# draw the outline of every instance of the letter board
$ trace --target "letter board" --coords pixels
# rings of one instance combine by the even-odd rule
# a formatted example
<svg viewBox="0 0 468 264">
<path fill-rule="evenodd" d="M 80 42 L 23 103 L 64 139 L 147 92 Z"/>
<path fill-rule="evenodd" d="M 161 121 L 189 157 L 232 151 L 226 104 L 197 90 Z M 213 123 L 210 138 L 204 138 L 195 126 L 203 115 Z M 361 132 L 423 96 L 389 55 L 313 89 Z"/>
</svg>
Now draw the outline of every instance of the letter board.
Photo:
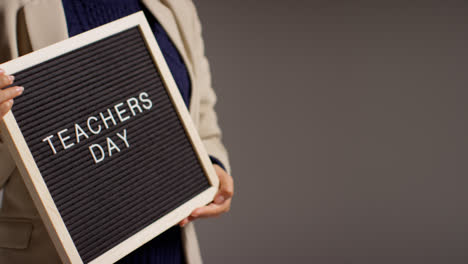
<svg viewBox="0 0 468 264">
<path fill-rule="evenodd" d="M 116 261 L 179 222 L 194 209 L 210 202 L 217 191 L 218 179 L 165 61 L 142 12 L 139 12 L 5 63 L 0 66 L 15 77 L 14 85 L 25 86 L 24 94 L 17 98 L 12 109 L 5 117 L 2 126 L 3 138 L 8 145 L 38 210 L 64 263 L 111 263 Z"/>
</svg>

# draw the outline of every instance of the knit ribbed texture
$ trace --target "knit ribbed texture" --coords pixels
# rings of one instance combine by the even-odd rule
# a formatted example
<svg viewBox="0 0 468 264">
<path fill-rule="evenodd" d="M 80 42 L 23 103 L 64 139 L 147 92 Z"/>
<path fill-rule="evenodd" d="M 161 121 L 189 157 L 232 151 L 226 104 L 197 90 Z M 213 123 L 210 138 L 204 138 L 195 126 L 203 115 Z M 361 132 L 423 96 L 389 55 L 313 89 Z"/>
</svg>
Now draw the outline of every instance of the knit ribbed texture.
<svg viewBox="0 0 468 264">
<path fill-rule="evenodd" d="M 179 53 L 160 24 L 138 0 L 62 0 L 66 16 L 69 35 L 70 37 L 128 15 L 143 10 L 160 47 L 185 103 L 188 108 L 191 92 L 191 84 L 187 69 Z M 174 226 L 116 263 L 125 264 L 176 264 L 185 263 L 181 238 L 181 232 L 180 227 Z"/>
<path fill-rule="evenodd" d="M 97 27 L 139 11 L 144 11 L 146 17 L 160 47 L 185 103 L 188 108 L 191 94 L 191 84 L 187 69 L 181 56 L 178 51 L 161 25 L 147 9 L 137 0 L 62 0 L 66 16 L 69 35 L 71 37 L 93 28 Z"/>
</svg>

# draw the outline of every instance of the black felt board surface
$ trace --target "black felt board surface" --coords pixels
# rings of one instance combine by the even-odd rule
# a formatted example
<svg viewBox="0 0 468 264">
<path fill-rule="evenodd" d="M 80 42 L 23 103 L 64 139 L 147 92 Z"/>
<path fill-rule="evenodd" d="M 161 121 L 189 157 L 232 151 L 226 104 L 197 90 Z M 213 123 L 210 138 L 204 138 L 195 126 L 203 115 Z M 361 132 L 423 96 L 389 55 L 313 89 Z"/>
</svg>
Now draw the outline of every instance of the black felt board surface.
<svg viewBox="0 0 468 264">
<path fill-rule="evenodd" d="M 150 55 L 138 27 L 135 27 L 16 73 L 14 85 L 21 85 L 25 87 L 24 95 L 16 99 L 12 111 L 57 207 L 84 263 L 87 263 L 208 188 L 210 184 L 186 133 L 172 102 Z M 129 98 L 139 98 L 142 92 L 148 93 L 153 106 L 148 110 L 142 108 L 144 104 L 140 100 L 141 113 L 136 107 L 134 116 L 126 103 Z M 98 143 L 106 152 L 106 157 L 96 164 L 88 147 Z M 118 119 L 114 106 L 121 102 L 125 103 L 120 109 L 126 109 L 124 116 L 131 116 L 125 122 Z M 111 109 L 117 125 L 110 120 L 108 130 L 100 117 L 101 112 L 108 117 L 107 109 Z M 64 129 L 69 129 L 61 135 L 70 137 L 65 142 L 73 145 L 65 150 L 56 133 Z M 94 134 L 86 128 L 89 116 L 97 117 L 92 123 L 96 131 L 101 124 L 101 133 Z M 89 137 L 80 136 L 80 143 L 76 141 L 75 124 L 79 125 Z M 113 152 L 109 157 L 107 137 L 111 139 L 121 151 L 112 146 Z M 44 139 L 51 135 L 56 154 Z M 122 135 L 125 128 L 129 147 L 116 134 Z M 98 150 L 95 155 L 100 157 Z"/>
</svg>

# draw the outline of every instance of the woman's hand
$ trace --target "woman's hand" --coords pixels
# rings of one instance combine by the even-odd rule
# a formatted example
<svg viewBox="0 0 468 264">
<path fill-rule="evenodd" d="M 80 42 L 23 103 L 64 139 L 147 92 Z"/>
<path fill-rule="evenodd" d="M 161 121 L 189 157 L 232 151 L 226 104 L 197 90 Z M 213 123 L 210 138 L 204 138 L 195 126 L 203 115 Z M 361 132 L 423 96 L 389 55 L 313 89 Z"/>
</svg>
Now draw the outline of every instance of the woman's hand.
<svg viewBox="0 0 468 264">
<path fill-rule="evenodd" d="M 227 173 L 219 166 L 215 164 L 214 167 L 217 174 L 219 178 L 219 189 L 215 197 L 214 201 L 208 205 L 198 208 L 193 211 L 190 216 L 179 222 L 179 226 L 184 226 L 188 223 L 198 218 L 215 217 L 219 216 L 224 213 L 228 212 L 230 209 L 232 197 L 234 193 L 234 187 L 233 178 Z"/>
<path fill-rule="evenodd" d="M 17 86 L 12 87 L 5 89 L 4 88 L 12 84 L 14 79 L 14 77 L 10 75 L 6 75 L 4 71 L 5 70 L 0 69 L 0 120 L 4 117 L 6 113 L 10 110 L 13 104 L 13 98 L 14 98 L 22 94 L 23 90 L 23 87 Z"/>
</svg>

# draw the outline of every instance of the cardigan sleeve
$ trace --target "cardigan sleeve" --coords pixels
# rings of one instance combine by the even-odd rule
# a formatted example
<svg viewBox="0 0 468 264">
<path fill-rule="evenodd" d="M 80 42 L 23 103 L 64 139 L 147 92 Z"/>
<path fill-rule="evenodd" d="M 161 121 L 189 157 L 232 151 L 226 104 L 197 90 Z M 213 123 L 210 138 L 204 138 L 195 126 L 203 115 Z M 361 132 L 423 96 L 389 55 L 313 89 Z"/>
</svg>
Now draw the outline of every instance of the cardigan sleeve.
<svg viewBox="0 0 468 264">
<path fill-rule="evenodd" d="M 192 12 L 193 18 L 192 29 L 193 39 L 189 42 L 193 44 L 192 49 L 192 54 L 195 73 L 197 81 L 197 86 L 200 90 L 200 111 L 198 129 L 201 138 L 209 155 L 216 158 L 224 167 L 228 173 L 231 173 L 228 154 L 222 142 L 222 133 L 217 120 L 217 115 L 214 108 L 217 100 L 216 95 L 212 87 L 211 80 L 211 76 L 209 64 L 205 53 L 202 35 L 202 27 L 195 6 L 192 1 L 187 1 Z"/>
<path fill-rule="evenodd" d="M 7 1 L 1 1 L 0 4 L 0 63 L 3 63 L 9 60 L 16 55 L 17 57 L 16 38 L 15 34 L 16 28 L 16 24 L 12 22 L 16 21 L 17 10 Z"/>
</svg>

